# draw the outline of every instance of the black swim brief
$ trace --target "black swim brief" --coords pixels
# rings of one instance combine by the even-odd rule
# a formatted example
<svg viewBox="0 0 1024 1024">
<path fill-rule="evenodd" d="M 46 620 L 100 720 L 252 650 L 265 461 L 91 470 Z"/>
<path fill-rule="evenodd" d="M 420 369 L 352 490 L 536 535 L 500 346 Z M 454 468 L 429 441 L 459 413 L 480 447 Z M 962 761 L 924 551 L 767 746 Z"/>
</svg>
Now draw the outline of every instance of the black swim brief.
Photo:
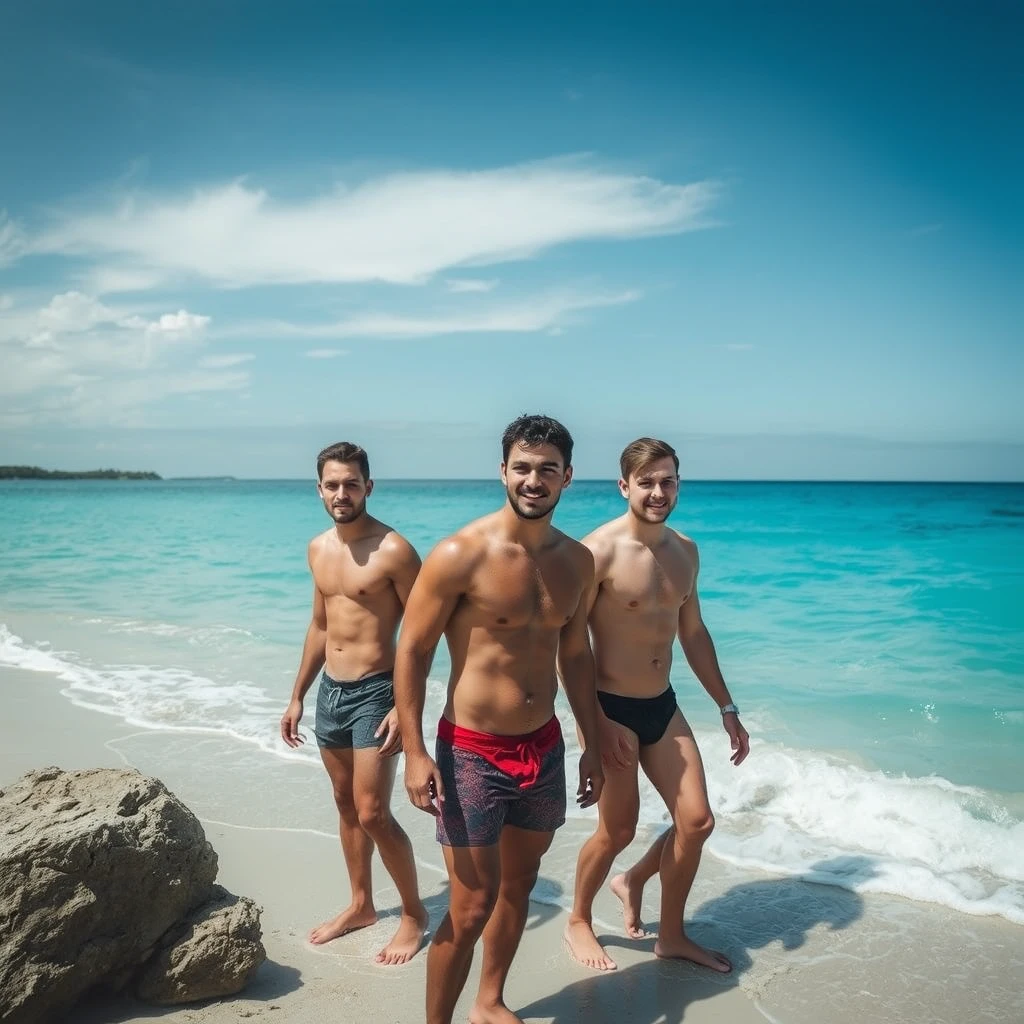
<svg viewBox="0 0 1024 1024">
<path fill-rule="evenodd" d="M 637 735 L 641 746 L 648 746 L 657 743 L 663 736 L 678 706 L 674 690 L 670 686 L 661 694 L 652 698 L 636 698 L 598 691 L 597 696 L 606 717 L 630 729 Z"/>
</svg>

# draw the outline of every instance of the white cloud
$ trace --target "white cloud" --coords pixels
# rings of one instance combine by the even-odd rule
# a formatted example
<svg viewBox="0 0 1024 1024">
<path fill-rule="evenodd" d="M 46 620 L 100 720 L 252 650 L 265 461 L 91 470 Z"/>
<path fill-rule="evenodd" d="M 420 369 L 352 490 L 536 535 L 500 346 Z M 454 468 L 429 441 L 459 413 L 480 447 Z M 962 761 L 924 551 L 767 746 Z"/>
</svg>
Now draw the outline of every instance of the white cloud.
<svg viewBox="0 0 1024 1024">
<path fill-rule="evenodd" d="M 99 324 L 117 322 L 118 314 L 108 308 L 94 298 L 77 291 L 70 291 L 53 297 L 48 305 L 39 311 L 38 318 L 41 329 L 58 333 L 69 333 L 87 331 Z"/>
<path fill-rule="evenodd" d="M 494 289 L 498 283 L 497 279 L 484 280 L 480 279 L 448 279 L 445 283 L 448 290 L 453 293 L 475 293 L 488 292 Z"/>
<path fill-rule="evenodd" d="M 4 368 L 0 389 L 4 407 L 3 424 L 28 424 L 54 420 L 66 423 L 116 423 L 139 415 L 144 407 L 171 395 L 241 388 L 249 382 L 247 372 L 211 372 L 225 367 L 203 367 L 200 372 L 179 369 L 174 362 L 198 344 L 209 318 L 181 310 L 151 320 L 135 311 L 113 308 L 86 294 L 72 290 L 52 297 L 44 306 L 26 305 L 0 310 L 0 340 Z"/>
<path fill-rule="evenodd" d="M 155 321 L 146 326 L 147 333 L 154 334 L 179 335 L 190 336 L 203 330 L 210 322 L 211 317 L 187 313 L 183 308 L 175 314 L 163 314 Z"/>
<path fill-rule="evenodd" d="M 309 350 L 304 353 L 307 358 L 316 359 L 331 359 L 348 353 L 344 350 L 340 349 L 314 349 Z"/>
<path fill-rule="evenodd" d="M 230 353 L 218 355 L 209 355 L 200 359 L 199 364 L 201 368 L 212 369 L 224 369 L 240 365 L 253 360 L 255 358 L 254 354 L 248 353 Z"/>
<path fill-rule="evenodd" d="M 607 295 L 558 293 L 531 297 L 518 303 L 484 309 L 413 315 L 385 313 L 367 313 L 328 323 L 310 324 L 273 321 L 240 325 L 222 332 L 223 336 L 238 334 L 272 337 L 411 339 L 465 333 L 533 333 L 557 327 L 560 320 L 587 309 L 613 306 L 636 301 L 642 294 L 638 291 L 626 291 Z"/>
<path fill-rule="evenodd" d="M 218 286 L 239 287 L 266 284 L 379 281 L 404 284 L 419 283 L 446 269 L 525 259 L 549 247 L 573 241 L 628 238 L 681 232 L 704 227 L 720 189 L 711 181 L 672 185 L 648 177 L 605 170 L 580 160 L 553 160 L 480 171 L 435 170 L 392 175 L 296 201 L 273 198 L 268 192 L 238 180 L 183 195 L 153 196 L 136 192 L 112 208 L 70 214 L 26 242 L 28 252 L 82 256 L 109 268 L 96 272 L 115 281 L 125 268 L 152 281 L 194 277 Z"/>
</svg>

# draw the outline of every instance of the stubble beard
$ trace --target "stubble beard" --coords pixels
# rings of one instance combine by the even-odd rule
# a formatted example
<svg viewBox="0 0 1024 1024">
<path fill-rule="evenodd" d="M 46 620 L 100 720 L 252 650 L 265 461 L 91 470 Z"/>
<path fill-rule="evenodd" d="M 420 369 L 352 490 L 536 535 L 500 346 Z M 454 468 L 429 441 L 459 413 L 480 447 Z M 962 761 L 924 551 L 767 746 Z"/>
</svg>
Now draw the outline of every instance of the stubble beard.
<svg viewBox="0 0 1024 1024">
<path fill-rule="evenodd" d="M 513 489 L 507 487 L 507 496 L 511 507 L 518 518 L 527 521 L 533 521 L 541 519 L 551 514 L 558 503 L 560 495 L 553 500 L 549 507 L 542 511 L 538 509 L 530 511 L 524 510 L 518 503 L 520 499 Z"/>
<path fill-rule="evenodd" d="M 328 511 L 335 524 L 340 525 L 348 525 L 363 516 L 366 510 L 366 503 L 365 500 L 360 504 L 346 509 L 329 506 Z"/>
</svg>

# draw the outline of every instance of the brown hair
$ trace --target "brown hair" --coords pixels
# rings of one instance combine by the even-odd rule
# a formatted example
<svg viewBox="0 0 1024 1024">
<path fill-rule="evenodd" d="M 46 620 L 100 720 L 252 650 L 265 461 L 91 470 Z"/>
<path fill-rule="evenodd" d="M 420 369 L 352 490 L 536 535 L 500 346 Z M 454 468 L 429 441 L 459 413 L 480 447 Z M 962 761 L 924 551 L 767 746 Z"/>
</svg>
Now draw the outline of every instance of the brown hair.
<svg viewBox="0 0 1024 1024">
<path fill-rule="evenodd" d="M 370 477 L 368 457 L 364 449 L 356 444 L 342 441 L 331 445 L 323 449 L 317 457 L 317 465 L 318 479 L 322 480 L 323 466 L 330 461 L 335 461 L 343 463 L 356 463 L 360 468 L 364 481 L 368 481 Z"/>
<path fill-rule="evenodd" d="M 623 451 L 620 458 L 620 470 L 622 479 L 628 481 L 631 474 L 638 474 L 643 469 L 655 461 L 668 457 L 672 458 L 677 475 L 679 468 L 679 462 L 676 452 L 667 442 L 649 437 L 642 437 L 630 443 Z"/>
</svg>

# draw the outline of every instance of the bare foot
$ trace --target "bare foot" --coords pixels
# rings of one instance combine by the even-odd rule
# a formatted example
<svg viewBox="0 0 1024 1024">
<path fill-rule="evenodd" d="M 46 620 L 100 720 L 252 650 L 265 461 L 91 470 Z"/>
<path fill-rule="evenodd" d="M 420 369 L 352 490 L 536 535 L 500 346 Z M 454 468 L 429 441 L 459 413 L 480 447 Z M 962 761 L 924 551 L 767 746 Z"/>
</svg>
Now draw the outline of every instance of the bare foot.
<svg viewBox="0 0 1024 1024">
<path fill-rule="evenodd" d="M 308 941 L 314 944 L 323 944 L 350 932 L 373 925 L 377 920 L 377 913 L 373 907 L 359 907 L 351 906 L 330 920 L 323 922 L 312 930 L 308 937 Z"/>
<path fill-rule="evenodd" d="M 645 938 L 647 934 L 640 921 L 643 883 L 631 883 L 626 874 L 617 874 L 610 880 L 610 888 L 622 903 L 625 931 L 630 938 L 636 939 Z"/>
<path fill-rule="evenodd" d="M 596 938 L 591 925 L 583 920 L 568 922 L 564 932 L 564 939 L 570 955 L 583 966 L 600 971 L 612 971 L 617 969 L 617 965 L 607 954 Z"/>
<path fill-rule="evenodd" d="M 486 1005 L 477 1000 L 470 1011 L 469 1018 L 470 1024 L 523 1024 L 522 1020 L 505 1006 L 503 1002 Z"/>
<path fill-rule="evenodd" d="M 660 938 L 656 941 L 654 951 L 658 958 L 687 960 L 721 973 L 726 974 L 732 972 L 732 964 L 723 954 L 717 951 L 706 949 L 684 936 L 671 942 L 663 942 Z"/>
<path fill-rule="evenodd" d="M 422 945 L 428 918 L 425 909 L 419 917 L 403 914 L 397 931 L 387 945 L 377 953 L 375 959 L 378 964 L 390 966 L 406 963 L 418 952 Z"/>
</svg>

